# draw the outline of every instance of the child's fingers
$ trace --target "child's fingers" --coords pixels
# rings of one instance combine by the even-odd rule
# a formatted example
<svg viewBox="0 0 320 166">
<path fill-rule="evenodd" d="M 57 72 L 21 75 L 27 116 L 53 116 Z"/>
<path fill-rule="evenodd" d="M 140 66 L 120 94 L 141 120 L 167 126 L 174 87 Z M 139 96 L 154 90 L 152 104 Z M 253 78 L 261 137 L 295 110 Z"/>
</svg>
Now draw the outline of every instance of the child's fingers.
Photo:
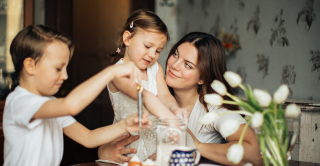
<svg viewBox="0 0 320 166">
<path fill-rule="evenodd" d="M 138 84 L 141 84 L 141 81 L 142 77 L 141 79 L 142 75 L 141 72 L 138 68 L 137 73 Z"/>
<path fill-rule="evenodd" d="M 134 116 L 134 123 L 139 123 L 139 118 L 137 113 L 135 113 Z"/>
<path fill-rule="evenodd" d="M 143 115 L 142 118 L 143 116 L 142 121 L 143 124 L 147 124 L 149 120 L 148 112 L 147 111 L 143 111 Z"/>
<path fill-rule="evenodd" d="M 152 123 L 149 119 L 148 112 L 146 111 L 144 111 L 143 118 L 143 123 L 145 127 L 146 128 L 150 128 L 152 124 Z"/>
</svg>

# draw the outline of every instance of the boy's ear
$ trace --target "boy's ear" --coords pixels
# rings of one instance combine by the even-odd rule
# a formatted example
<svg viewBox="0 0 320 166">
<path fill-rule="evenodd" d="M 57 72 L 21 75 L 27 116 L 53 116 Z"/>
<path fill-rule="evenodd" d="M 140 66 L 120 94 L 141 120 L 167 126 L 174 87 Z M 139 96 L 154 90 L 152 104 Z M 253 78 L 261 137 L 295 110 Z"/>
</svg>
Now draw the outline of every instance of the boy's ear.
<svg viewBox="0 0 320 166">
<path fill-rule="evenodd" d="M 129 42 L 131 34 L 129 31 L 125 31 L 123 34 L 123 43 L 127 46 L 129 46 Z"/>
<path fill-rule="evenodd" d="M 31 75 L 33 75 L 35 71 L 35 61 L 31 58 L 30 57 L 26 58 L 23 62 L 23 66 L 27 73 Z"/>
</svg>

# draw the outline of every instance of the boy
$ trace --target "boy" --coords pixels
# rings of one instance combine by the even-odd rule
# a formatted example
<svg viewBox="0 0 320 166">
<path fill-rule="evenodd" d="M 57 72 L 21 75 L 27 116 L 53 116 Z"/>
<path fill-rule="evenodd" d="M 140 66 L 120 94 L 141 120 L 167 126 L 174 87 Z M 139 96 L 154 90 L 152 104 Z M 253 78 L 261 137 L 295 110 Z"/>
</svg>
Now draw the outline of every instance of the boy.
<svg viewBox="0 0 320 166">
<path fill-rule="evenodd" d="M 136 114 L 129 117 L 115 124 L 90 131 L 75 120 L 72 116 L 76 115 L 94 100 L 111 80 L 116 77 L 130 77 L 130 84 L 133 85 L 136 79 L 141 80 L 141 74 L 138 68 L 132 63 L 113 66 L 106 68 L 74 89 L 64 98 L 57 98 L 51 97 L 58 91 L 62 84 L 68 77 L 66 69 L 73 52 L 74 46 L 70 40 L 51 28 L 39 25 L 40 26 L 29 26 L 18 33 L 16 37 L 14 38 L 10 47 L 10 51 L 16 72 L 19 73 L 19 86 L 11 93 L 7 96 L 4 112 L 3 123 L 5 139 L 4 150 L 4 165 L 59 165 L 62 158 L 63 150 L 63 133 L 72 139 L 88 148 L 92 148 L 102 145 L 111 141 L 127 132 L 139 131 L 138 119 Z M 144 128 L 149 128 L 151 125 L 146 111 L 142 121 Z"/>
</svg>

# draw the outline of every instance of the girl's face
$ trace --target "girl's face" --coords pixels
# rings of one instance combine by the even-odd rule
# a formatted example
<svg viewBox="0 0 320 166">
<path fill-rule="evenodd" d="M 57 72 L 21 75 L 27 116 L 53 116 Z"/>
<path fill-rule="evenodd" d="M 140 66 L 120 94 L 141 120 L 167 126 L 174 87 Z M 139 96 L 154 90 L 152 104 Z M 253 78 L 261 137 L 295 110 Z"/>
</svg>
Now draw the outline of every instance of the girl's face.
<svg viewBox="0 0 320 166">
<path fill-rule="evenodd" d="M 198 84 L 202 84 L 202 80 L 200 80 L 200 73 L 197 66 L 198 52 L 195 46 L 188 42 L 186 42 L 177 47 L 177 49 L 174 54 L 170 56 L 167 62 L 166 73 L 166 84 L 174 89 L 188 89 L 197 88 Z"/>
<path fill-rule="evenodd" d="M 67 69 L 66 69 L 69 62 L 70 51 L 67 45 L 61 42 L 55 41 L 50 44 L 49 44 L 45 50 L 43 55 L 38 63 L 36 64 L 34 76 L 35 78 L 36 89 L 39 95 L 45 96 L 49 96 L 53 95 L 58 92 L 58 91 L 62 84 L 68 77 L 67 73 Z"/>
<path fill-rule="evenodd" d="M 158 60 L 160 52 L 167 41 L 167 37 L 162 33 L 158 33 L 150 31 L 142 30 L 144 29 L 139 28 L 135 34 L 131 39 L 127 39 L 130 35 L 130 31 L 125 31 L 123 37 L 124 43 L 126 46 L 126 50 L 125 55 L 123 60 L 124 62 L 129 61 L 131 61 L 135 63 L 139 69 L 144 70 Z"/>
</svg>

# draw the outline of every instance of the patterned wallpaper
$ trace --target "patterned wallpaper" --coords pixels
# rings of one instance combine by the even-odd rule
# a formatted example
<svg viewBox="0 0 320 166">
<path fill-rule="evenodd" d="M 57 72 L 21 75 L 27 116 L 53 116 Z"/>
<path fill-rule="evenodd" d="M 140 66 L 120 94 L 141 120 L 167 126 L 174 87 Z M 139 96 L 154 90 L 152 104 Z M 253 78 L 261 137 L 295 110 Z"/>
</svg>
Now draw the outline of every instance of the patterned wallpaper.
<svg viewBox="0 0 320 166">
<path fill-rule="evenodd" d="M 175 18 L 177 22 L 169 24 L 164 19 L 169 28 L 177 28 L 175 36 L 178 40 L 187 33 L 193 31 L 200 31 L 209 33 L 216 36 L 220 36 L 223 27 L 226 33 L 234 34 L 238 37 L 241 47 L 235 54 L 231 54 L 227 56 L 227 69 L 238 73 L 242 76 L 244 84 L 249 84 L 254 88 L 266 89 L 272 94 L 282 83 L 287 84 L 290 88 L 290 94 L 289 98 L 303 100 L 311 100 L 320 101 L 320 0 L 210 0 L 157 0 L 158 13 L 160 16 L 161 8 L 171 8 L 174 12 L 170 19 Z M 169 43 L 167 47 L 172 47 Z"/>
</svg>

